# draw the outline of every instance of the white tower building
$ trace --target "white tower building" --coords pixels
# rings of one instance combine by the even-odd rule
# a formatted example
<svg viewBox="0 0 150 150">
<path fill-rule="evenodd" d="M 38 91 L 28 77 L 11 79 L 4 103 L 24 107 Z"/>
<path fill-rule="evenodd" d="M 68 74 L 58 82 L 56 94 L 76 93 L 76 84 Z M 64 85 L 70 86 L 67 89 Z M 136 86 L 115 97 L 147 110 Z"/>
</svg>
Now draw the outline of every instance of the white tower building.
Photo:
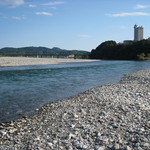
<svg viewBox="0 0 150 150">
<path fill-rule="evenodd" d="M 135 23 L 134 28 L 134 41 L 139 41 L 143 39 L 143 27 L 141 26 L 137 26 Z"/>
</svg>

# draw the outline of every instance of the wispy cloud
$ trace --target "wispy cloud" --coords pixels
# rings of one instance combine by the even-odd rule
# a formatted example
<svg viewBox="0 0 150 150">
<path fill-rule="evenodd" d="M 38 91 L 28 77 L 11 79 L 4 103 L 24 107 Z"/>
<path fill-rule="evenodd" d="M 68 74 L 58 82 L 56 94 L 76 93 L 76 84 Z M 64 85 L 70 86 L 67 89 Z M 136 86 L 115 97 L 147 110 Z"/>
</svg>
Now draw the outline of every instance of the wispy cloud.
<svg viewBox="0 0 150 150">
<path fill-rule="evenodd" d="M 19 20 L 25 20 L 27 18 L 23 17 L 13 16 L 12 19 Z"/>
<path fill-rule="evenodd" d="M 49 8 L 56 10 L 57 8 L 53 6 Z"/>
<path fill-rule="evenodd" d="M 24 0 L 0 0 L 0 5 L 7 5 L 11 7 L 16 7 L 24 4 Z"/>
<path fill-rule="evenodd" d="M 43 5 L 47 5 L 51 6 L 63 4 L 66 2 L 62 1 L 54 1 L 52 2 L 51 2 L 43 4 Z"/>
<path fill-rule="evenodd" d="M 82 34 L 80 35 L 79 36 L 79 37 L 84 38 L 91 38 L 93 36 L 86 34 Z"/>
<path fill-rule="evenodd" d="M 150 13 L 140 12 L 122 12 L 124 13 L 112 14 L 106 14 L 109 16 L 116 17 L 120 17 L 133 16 L 150 16 Z"/>
<path fill-rule="evenodd" d="M 31 4 L 29 6 L 30 8 L 34 8 L 38 6 Z"/>
<path fill-rule="evenodd" d="M 142 9 L 150 7 L 150 5 L 144 5 L 138 4 L 133 8 L 138 9 Z"/>
<path fill-rule="evenodd" d="M 38 15 L 42 15 L 49 16 L 53 16 L 53 14 L 48 12 L 37 12 L 34 14 Z"/>
</svg>

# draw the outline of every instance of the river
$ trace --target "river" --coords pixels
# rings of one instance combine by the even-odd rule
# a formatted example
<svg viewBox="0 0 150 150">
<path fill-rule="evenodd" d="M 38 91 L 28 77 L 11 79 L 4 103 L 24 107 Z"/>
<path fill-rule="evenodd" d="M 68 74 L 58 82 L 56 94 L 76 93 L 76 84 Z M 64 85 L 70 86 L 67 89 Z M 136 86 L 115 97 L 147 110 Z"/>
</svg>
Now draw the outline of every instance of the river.
<svg viewBox="0 0 150 150">
<path fill-rule="evenodd" d="M 114 83 L 119 81 L 121 77 L 125 74 L 134 72 L 140 70 L 146 69 L 150 69 L 150 61 L 142 61 L 144 62 L 136 61 L 98 61 L 96 62 L 75 63 L 71 63 L 52 65 L 26 66 L 20 67 L 0 67 L 0 122 L 8 122 L 14 119 L 22 118 L 20 117 L 34 113 L 36 109 L 41 107 L 42 105 L 53 101 L 65 99 L 69 97 L 77 94 L 94 87 L 106 84 Z"/>
</svg>

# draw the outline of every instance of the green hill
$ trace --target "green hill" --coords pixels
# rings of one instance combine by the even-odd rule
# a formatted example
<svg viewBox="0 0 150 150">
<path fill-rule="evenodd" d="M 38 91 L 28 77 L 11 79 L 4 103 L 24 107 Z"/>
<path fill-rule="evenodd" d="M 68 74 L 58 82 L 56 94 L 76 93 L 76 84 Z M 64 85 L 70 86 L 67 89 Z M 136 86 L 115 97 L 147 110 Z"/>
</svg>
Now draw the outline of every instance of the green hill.
<svg viewBox="0 0 150 150">
<path fill-rule="evenodd" d="M 75 55 L 76 58 L 87 58 L 89 54 L 89 52 L 80 50 L 71 50 L 61 49 L 57 47 L 52 48 L 52 49 L 44 47 L 26 47 L 16 48 L 7 47 L 0 49 L 0 56 L 16 56 L 33 57 L 38 57 L 36 56 L 41 57 L 66 57 L 70 55 Z"/>
<path fill-rule="evenodd" d="M 95 59 L 115 60 L 149 60 L 150 58 L 150 40 L 140 40 L 142 41 L 134 42 L 133 42 L 129 44 L 118 44 L 114 41 L 106 41 L 100 44 L 97 48 L 92 50 L 90 56 L 90 58 Z"/>
</svg>

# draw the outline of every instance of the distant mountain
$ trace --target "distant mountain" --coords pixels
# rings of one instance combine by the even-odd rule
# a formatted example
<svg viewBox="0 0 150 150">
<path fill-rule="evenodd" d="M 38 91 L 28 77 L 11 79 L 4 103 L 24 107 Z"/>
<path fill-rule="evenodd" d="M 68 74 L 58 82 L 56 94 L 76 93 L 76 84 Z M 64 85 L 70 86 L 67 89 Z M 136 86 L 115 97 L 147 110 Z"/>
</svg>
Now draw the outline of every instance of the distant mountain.
<svg viewBox="0 0 150 150">
<path fill-rule="evenodd" d="M 41 47 L 24 47 L 18 48 L 7 47 L 0 49 L 0 56 L 16 56 L 35 57 L 39 56 L 38 57 L 66 57 L 70 55 L 73 55 L 78 58 L 87 58 L 89 54 L 89 52 L 81 50 L 71 50 L 61 49 L 57 47 L 54 47 L 50 49 L 51 48 Z"/>
<path fill-rule="evenodd" d="M 54 47 L 50 50 L 56 51 L 54 52 L 59 52 L 67 49 L 61 49 L 57 47 Z"/>
<path fill-rule="evenodd" d="M 15 49 L 15 48 L 10 47 L 6 47 L 1 49 L 0 50 L 7 50 L 5 51 L 9 50 L 7 51 Z"/>
</svg>

